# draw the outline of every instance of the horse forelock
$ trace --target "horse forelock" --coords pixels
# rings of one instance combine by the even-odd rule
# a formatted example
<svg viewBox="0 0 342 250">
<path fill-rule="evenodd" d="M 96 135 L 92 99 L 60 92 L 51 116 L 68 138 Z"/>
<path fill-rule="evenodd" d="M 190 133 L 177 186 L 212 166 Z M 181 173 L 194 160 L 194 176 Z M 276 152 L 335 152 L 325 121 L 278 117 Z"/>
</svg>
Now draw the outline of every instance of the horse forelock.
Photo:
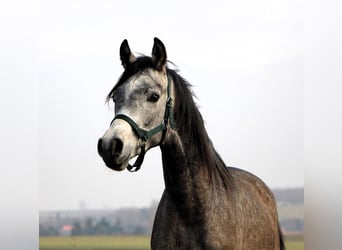
<svg viewBox="0 0 342 250">
<path fill-rule="evenodd" d="M 114 97 L 113 96 L 113 95 L 116 89 L 122 85 L 131 77 L 139 73 L 148 68 L 156 69 L 156 68 L 152 61 L 152 58 L 147 56 L 141 56 L 136 59 L 136 61 L 131 64 L 127 67 L 119 78 L 117 82 L 107 96 L 106 99 L 107 102 Z"/>
</svg>

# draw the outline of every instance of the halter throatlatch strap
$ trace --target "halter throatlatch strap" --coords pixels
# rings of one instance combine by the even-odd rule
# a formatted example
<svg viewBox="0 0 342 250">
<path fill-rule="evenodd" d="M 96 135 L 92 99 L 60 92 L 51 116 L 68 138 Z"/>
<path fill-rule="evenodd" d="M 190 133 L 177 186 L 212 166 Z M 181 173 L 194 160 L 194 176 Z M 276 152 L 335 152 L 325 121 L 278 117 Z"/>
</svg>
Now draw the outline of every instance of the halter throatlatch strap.
<svg viewBox="0 0 342 250">
<path fill-rule="evenodd" d="M 176 127 L 174 120 L 173 112 L 172 107 L 172 102 L 173 100 L 171 96 L 171 90 L 170 77 L 166 77 L 168 78 L 167 94 L 167 99 L 164 116 L 162 123 L 154 128 L 148 131 L 140 128 L 135 121 L 128 116 L 124 114 L 119 114 L 115 116 L 111 123 L 112 123 L 117 119 L 121 119 L 127 122 L 132 128 L 134 132 L 137 136 L 140 144 L 140 153 L 137 159 L 133 165 L 128 164 L 127 169 L 131 172 L 135 172 L 139 170 L 143 162 L 146 151 L 145 145 L 147 140 L 157 133 L 166 131 L 169 121 L 171 129 L 175 129 Z"/>
</svg>

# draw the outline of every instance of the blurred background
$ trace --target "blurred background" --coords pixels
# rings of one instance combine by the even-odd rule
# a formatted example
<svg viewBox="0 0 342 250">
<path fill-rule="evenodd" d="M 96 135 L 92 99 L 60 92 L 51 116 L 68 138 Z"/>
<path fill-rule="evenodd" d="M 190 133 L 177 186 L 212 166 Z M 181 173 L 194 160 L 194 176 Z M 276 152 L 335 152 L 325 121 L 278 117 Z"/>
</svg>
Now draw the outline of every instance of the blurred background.
<svg viewBox="0 0 342 250">
<path fill-rule="evenodd" d="M 23 232 L 39 225 L 42 232 L 54 222 L 58 233 L 71 233 L 76 224 L 115 227 L 127 233 L 148 231 L 153 213 L 163 190 L 163 180 L 159 148 L 149 151 L 139 173 L 114 172 L 106 168 L 96 151 L 97 140 L 108 127 L 113 115 L 113 104 L 105 105 L 105 97 L 122 73 L 119 57 L 119 47 L 123 39 L 127 39 L 133 52 L 150 55 L 154 36 L 160 37 L 166 47 L 169 58 L 192 85 L 209 134 L 217 150 L 228 165 L 242 168 L 262 178 L 276 194 L 284 228 L 304 229 L 304 166 L 309 167 L 309 183 L 317 185 L 310 197 L 313 202 L 325 197 L 329 203 L 311 202 L 309 216 L 314 217 L 312 207 L 329 214 L 330 204 L 340 205 L 334 196 L 337 189 L 340 146 L 340 81 L 338 77 L 341 63 L 339 20 L 332 14 L 339 6 L 332 2 L 322 4 L 299 1 L 244 1 L 240 2 L 220 1 L 174 1 L 170 2 L 150 1 L 47 1 L 13 1 L 1 4 L 1 113 L 3 117 L 1 124 L 2 173 L 1 192 L 5 204 L 2 221 L 7 225 L 0 236 L 20 244 L 10 232 L 18 231 L 8 214 L 12 214 L 25 225 L 19 230 Z M 142 224 L 129 225 L 129 218 Z M 25 235 L 32 239 L 39 235 L 37 231 L 33 236 Z M 306 18 L 317 21 L 303 23 Z M 292 197 L 303 197 L 294 201 Z"/>
<path fill-rule="evenodd" d="M 242 168 L 255 174 L 265 181 L 277 195 L 281 224 L 286 233 L 304 233 L 304 105 L 303 101 L 304 89 L 303 18 L 299 13 L 303 11 L 303 2 L 294 1 L 285 3 L 268 1 L 235 3 L 223 1 L 210 2 L 188 1 L 175 1 L 163 4 L 157 1 L 130 1 L 118 3 L 113 1 L 44 1 L 40 6 L 41 17 L 39 38 L 38 137 L 40 235 L 98 235 L 127 234 L 150 235 L 155 211 L 163 189 L 163 180 L 160 153 L 158 148 L 149 151 L 141 170 L 136 173 L 114 172 L 106 168 L 96 151 L 97 140 L 104 133 L 113 117 L 113 104 L 105 105 L 105 98 L 123 71 L 119 57 L 119 47 L 123 39 L 127 39 L 133 52 L 150 55 L 154 36 L 159 37 L 166 46 L 168 57 L 183 76 L 193 85 L 196 101 L 205 120 L 208 132 L 215 146 L 227 165 Z"/>
</svg>

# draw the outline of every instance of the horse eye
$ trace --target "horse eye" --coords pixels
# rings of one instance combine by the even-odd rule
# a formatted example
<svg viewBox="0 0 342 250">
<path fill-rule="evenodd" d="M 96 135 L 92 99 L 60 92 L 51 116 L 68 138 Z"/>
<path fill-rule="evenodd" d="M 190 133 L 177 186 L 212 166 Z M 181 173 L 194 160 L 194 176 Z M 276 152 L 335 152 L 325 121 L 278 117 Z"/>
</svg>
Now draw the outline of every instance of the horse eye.
<svg viewBox="0 0 342 250">
<path fill-rule="evenodd" d="M 154 93 L 154 94 L 151 95 L 148 99 L 148 101 L 153 102 L 157 102 L 158 101 L 160 96 L 159 95 Z"/>
</svg>

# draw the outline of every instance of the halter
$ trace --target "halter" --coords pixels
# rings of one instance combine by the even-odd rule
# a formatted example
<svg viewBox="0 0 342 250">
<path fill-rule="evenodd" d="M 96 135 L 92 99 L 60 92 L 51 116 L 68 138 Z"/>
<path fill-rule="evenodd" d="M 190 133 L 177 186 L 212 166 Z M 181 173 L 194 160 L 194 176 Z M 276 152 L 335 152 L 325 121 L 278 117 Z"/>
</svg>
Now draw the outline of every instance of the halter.
<svg viewBox="0 0 342 250">
<path fill-rule="evenodd" d="M 148 131 L 141 128 L 139 126 L 135 121 L 128 116 L 124 114 L 119 114 L 115 116 L 111 123 L 111 124 L 117 119 L 121 119 L 127 122 L 132 128 L 138 138 L 141 150 L 139 155 L 137 159 L 133 165 L 128 164 L 127 169 L 131 172 L 135 172 L 139 170 L 143 162 L 146 151 L 145 147 L 148 140 L 154 135 L 160 132 L 163 132 L 163 136 L 161 141 L 163 141 L 164 136 L 167 129 L 168 122 L 170 121 L 170 126 L 173 130 L 176 128 L 173 114 L 172 105 L 171 88 L 170 77 L 167 77 L 168 81 L 167 92 L 167 98 L 164 116 L 162 123 L 154 128 Z"/>
</svg>

